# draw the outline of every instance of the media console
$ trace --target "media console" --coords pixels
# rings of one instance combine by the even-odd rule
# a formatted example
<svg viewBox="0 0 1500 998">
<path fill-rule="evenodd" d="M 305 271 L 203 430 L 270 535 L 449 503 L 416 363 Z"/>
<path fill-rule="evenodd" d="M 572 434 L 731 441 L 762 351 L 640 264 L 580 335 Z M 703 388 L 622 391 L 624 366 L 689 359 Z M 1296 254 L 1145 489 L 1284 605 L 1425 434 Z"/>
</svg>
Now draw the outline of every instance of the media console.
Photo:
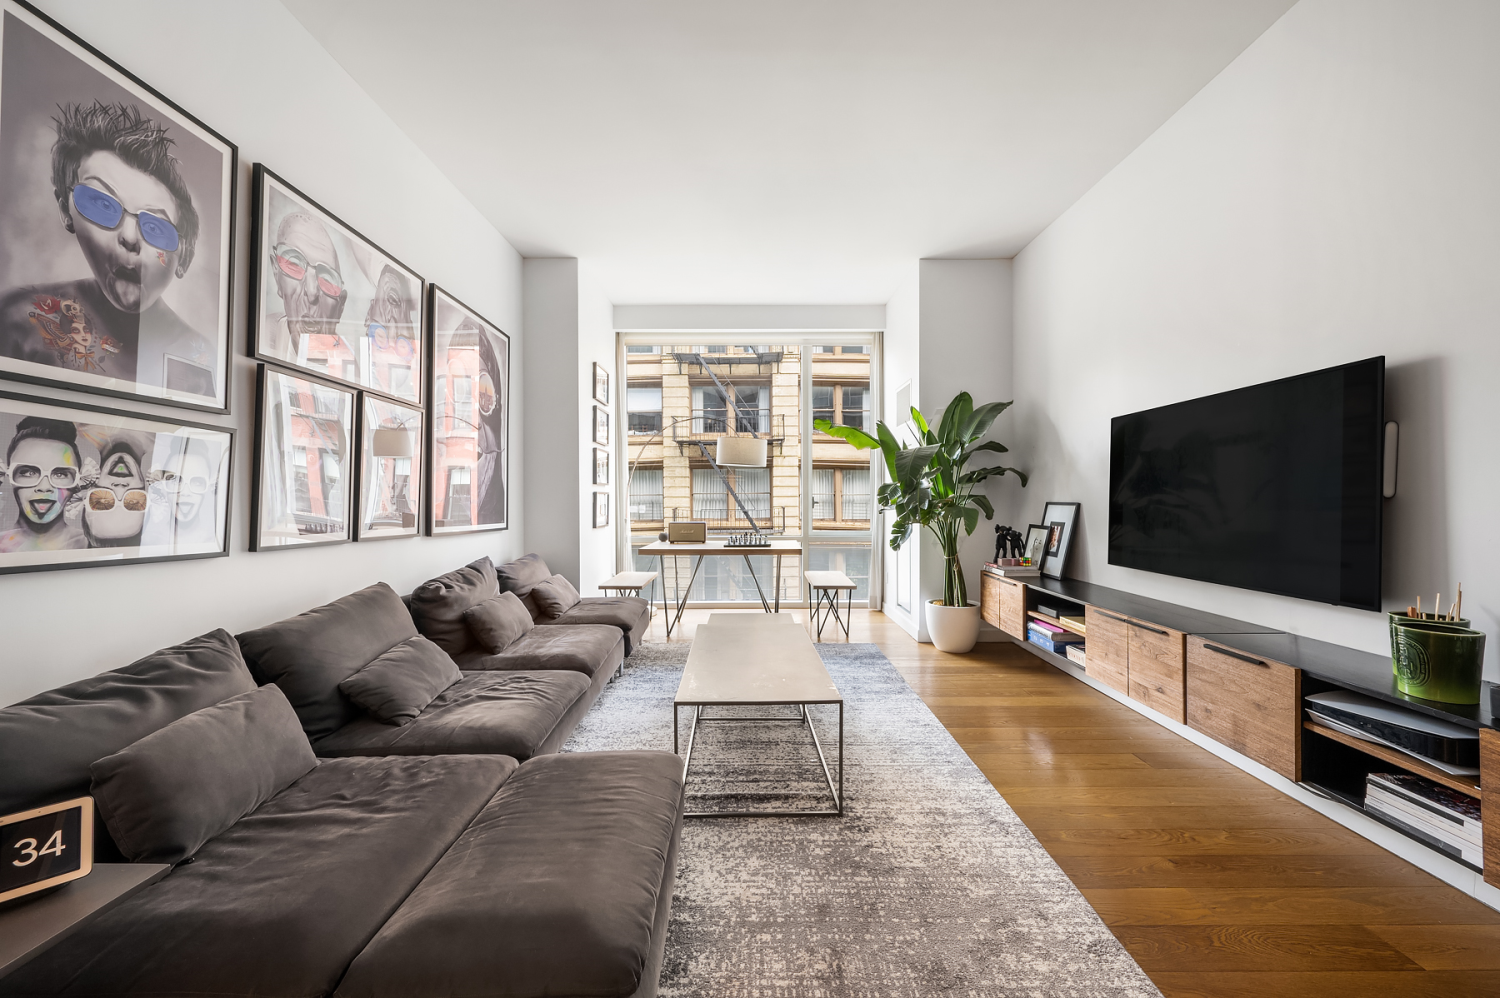
<svg viewBox="0 0 1500 998">
<path fill-rule="evenodd" d="M 1033 577 L 1024 581 L 983 573 L 981 577 L 981 616 L 1044 660 L 1072 672 L 1078 665 L 1027 640 L 1027 621 L 1036 617 L 1083 635 L 1086 649 L 1084 671 L 1090 679 L 1212 739 L 1318 795 L 1357 810 L 1386 827 L 1430 848 L 1363 805 L 1366 775 L 1401 768 L 1481 799 L 1483 826 L 1483 868 L 1440 854 L 1482 875 L 1486 883 L 1500 888 L 1500 719 L 1494 715 L 1488 681 L 1477 706 L 1448 705 L 1411 697 L 1397 691 L 1389 658 L 1080 581 Z M 1304 718 L 1303 696 L 1343 688 L 1480 732 L 1480 777 L 1454 776 L 1403 753 L 1352 737 Z M 1080 626 L 1039 610 L 1039 606 L 1085 623 Z"/>
</svg>

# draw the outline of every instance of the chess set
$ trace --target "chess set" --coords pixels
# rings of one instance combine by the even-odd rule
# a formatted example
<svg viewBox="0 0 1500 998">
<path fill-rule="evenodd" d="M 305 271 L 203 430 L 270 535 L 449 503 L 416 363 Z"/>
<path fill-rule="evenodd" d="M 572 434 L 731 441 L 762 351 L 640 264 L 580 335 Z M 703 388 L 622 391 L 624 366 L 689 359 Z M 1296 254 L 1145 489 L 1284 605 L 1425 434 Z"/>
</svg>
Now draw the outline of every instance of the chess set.
<svg viewBox="0 0 1500 998">
<path fill-rule="evenodd" d="M 745 532 L 728 536 L 725 547 L 733 547 L 762 548 L 771 546 L 770 537 L 752 532 Z"/>
</svg>

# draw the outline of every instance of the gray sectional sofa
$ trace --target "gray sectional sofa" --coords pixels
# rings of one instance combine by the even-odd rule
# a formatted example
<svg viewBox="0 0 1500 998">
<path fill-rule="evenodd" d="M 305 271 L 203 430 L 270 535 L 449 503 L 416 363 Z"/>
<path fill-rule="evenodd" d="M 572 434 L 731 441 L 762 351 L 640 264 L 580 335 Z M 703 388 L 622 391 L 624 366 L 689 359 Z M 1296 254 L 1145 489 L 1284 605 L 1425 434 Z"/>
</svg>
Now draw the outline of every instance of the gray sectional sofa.
<svg viewBox="0 0 1500 998">
<path fill-rule="evenodd" d="M 175 862 L 170 875 L 0 980 L 0 995 L 465 996 L 646 998 L 655 994 L 666 934 L 683 810 L 681 760 L 669 752 L 554 753 L 621 662 L 633 621 L 532 626 L 498 651 L 463 646 L 462 613 L 501 596 L 495 569 L 484 559 L 425 585 L 405 601 L 382 583 L 284 621 L 237 635 L 214 631 L 134 663 L 0 710 L 0 814 L 92 792 L 98 805 L 97 859 Z"/>
</svg>

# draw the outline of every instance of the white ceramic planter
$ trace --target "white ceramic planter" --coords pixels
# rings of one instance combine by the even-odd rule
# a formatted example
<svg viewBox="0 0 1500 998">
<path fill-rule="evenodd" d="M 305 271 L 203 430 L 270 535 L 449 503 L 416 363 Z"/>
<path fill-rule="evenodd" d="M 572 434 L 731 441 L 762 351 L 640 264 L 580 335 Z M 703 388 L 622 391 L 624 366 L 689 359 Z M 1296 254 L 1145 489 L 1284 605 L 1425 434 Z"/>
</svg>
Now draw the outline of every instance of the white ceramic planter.
<svg viewBox="0 0 1500 998">
<path fill-rule="evenodd" d="M 952 653 L 965 653 L 970 651 L 977 642 L 981 620 L 979 604 L 971 603 L 962 607 L 943 606 L 939 601 L 929 601 L 926 606 L 926 616 L 928 632 L 934 646 L 941 651 Z"/>
</svg>

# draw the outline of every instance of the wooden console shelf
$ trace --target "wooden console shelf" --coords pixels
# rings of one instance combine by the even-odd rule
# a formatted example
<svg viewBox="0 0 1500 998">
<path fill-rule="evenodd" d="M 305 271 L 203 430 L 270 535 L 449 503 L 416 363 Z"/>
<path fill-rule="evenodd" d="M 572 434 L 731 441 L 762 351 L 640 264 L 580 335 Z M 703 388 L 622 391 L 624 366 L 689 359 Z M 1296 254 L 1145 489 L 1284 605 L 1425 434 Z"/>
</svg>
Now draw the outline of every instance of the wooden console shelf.
<svg viewBox="0 0 1500 998">
<path fill-rule="evenodd" d="M 1466 776 L 1449 774 L 1405 753 L 1377 744 L 1362 740 L 1309 720 L 1304 720 L 1303 725 L 1305 729 L 1396 766 L 1425 777 L 1457 791 L 1478 797 L 1480 791 L 1479 784 Z"/>
<path fill-rule="evenodd" d="M 1490 683 L 1484 683 L 1480 705 L 1441 704 L 1408 696 L 1397 689 L 1389 658 L 1075 580 L 1032 577 L 1025 583 L 984 573 L 981 578 L 981 615 L 1044 660 L 1062 669 L 1077 666 L 1028 642 L 1026 624 L 1033 618 L 1083 635 L 1087 677 L 1151 709 L 1154 714 L 1182 724 L 1308 788 L 1358 809 L 1365 795 L 1366 776 L 1386 766 L 1399 767 L 1457 791 L 1480 797 L 1484 820 L 1485 882 L 1500 887 L 1500 718 L 1493 713 Z M 1480 732 L 1480 779 L 1451 775 L 1404 753 L 1355 738 L 1304 718 L 1303 696 L 1346 689 Z M 1085 627 L 1079 629 L 1037 609 L 1039 603 L 1062 615 L 1085 618 Z"/>
</svg>

